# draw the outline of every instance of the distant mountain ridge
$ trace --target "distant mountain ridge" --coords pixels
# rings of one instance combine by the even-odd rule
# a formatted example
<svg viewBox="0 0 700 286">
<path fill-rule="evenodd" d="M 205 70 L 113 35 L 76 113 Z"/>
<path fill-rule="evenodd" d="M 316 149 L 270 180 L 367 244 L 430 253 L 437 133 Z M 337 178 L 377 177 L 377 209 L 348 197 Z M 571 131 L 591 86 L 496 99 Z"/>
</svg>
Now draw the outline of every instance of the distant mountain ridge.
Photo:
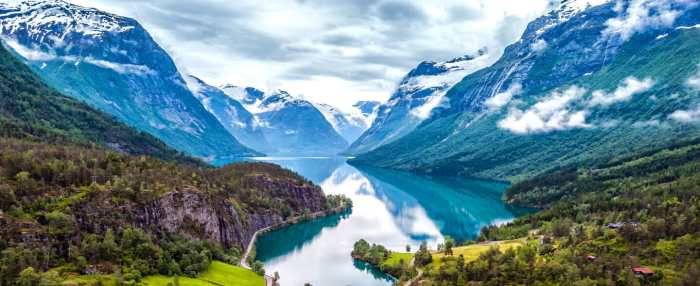
<svg viewBox="0 0 700 286">
<path fill-rule="evenodd" d="M 236 100 L 255 117 L 258 125 L 269 145 L 269 151 L 265 154 L 272 155 L 297 156 L 336 155 L 347 148 L 347 142 L 333 124 L 328 120 L 338 120 L 333 123 L 345 119 L 329 114 L 331 107 L 324 107 L 279 89 L 265 92 L 249 87 L 240 87 L 232 85 L 224 85 L 220 89 L 232 99 Z"/>
<path fill-rule="evenodd" d="M 446 93 L 446 103 L 433 110 L 430 116 L 411 132 L 400 139 L 358 156 L 354 163 L 422 172 L 517 180 L 555 168 L 583 162 L 593 162 L 642 150 L 661 147 L 676 141 L 700 136 L 697 113 L 697 85 L 700 43 L 700 9 L 694 1 L 580 1 L 563 1 L 559 7 L 530 23 L 520 40 L 506 48 L 501 58 L 494 64 L 468 75 Z"/>
<path fill-rule="evenodd" d="M 56 0 L 44 1 L 29 1 L 0 2 L 0 31 L 10 47 L 26 61 L 47 83 L 66 94 L 113 115 L 131 126 L 154 135 L 176 149 L 200 157 L 235 156 L 247 156 L 260 154 L 240 144 L 199 102 L 187 88 L 185 82 L 169 56 L 135 20 Z"/>
<path fill-rule="evenodd" d="M 464 77 L 480 68 L 485 67 L 488 59 L 486 49 L 482 49 L 472 56 L 464 56 L 443 62 L 424 61 L 408 73 L 401 81 L 397 89 L 386 103 L 374 108 L 374 114 L 371 126 L 357 139 L 345 153 L 352 154 L 359 154 L 371 151 L 379 147 L 397 140 L 414 130 L 421 122 L 429 117 L 434 109 L 445 104 L 444 98 L 447 91 Z"/>
</svg>

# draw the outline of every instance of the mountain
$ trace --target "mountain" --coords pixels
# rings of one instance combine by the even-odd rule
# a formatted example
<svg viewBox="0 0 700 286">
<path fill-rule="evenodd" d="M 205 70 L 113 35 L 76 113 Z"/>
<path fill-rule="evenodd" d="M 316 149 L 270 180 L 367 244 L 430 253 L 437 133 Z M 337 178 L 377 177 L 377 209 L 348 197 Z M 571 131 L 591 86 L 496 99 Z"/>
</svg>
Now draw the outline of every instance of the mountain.
<svg viewBox="0 0 700 286">
<path fill-rule="evenodd" d="M 118 121 L 113 117 L 76 100 L 65 96 L 48 86 L 29 68 L 14 57 L 5 47 L 0 45 L 0 136 L 16 138 L 41 142 L 52 142 L 58 144 L 74 144 L 86 146 L 96 145 L 132 155 L 148 155 L 167 160 L 198 164 L 199 162 L 176 151 L 167 147 L 164 143 L 148 134 L 137 131 Z"/>
<path fill-rule="evenodd" d="M 386 103 L 374 108 L 375 115 L 371 127 L 364 132 L 351 146 L 345 153 L 352 154 L 359 154 L 371 151 L 379 147 L 395 141 L 414 130 L 422 121 L 429 117 L 433 109 L 445 104 L 444 99 L 446 92 L 455 84 L 467 75 L 486 65 L 487 57 L 485 50 L 480 50 L 475 56 L 465 56 L 444 62 L 422 62 L 402 79 L 397 89 Z M 363 106 L 366 110 L 369 106 Z"/>
<path fill-rule="evenodd" d="M 176 149 L 199 157 L 242 155 L 251 155 L 256 153 L 240 144 L 199 102 L 187 88 L 185 83 L 169 55 L 156 43 L 137 21 L 89 8 L 82 7 L 57 0 L 40 1 L 29 0 L 0 3 L 0 31 L 9 46 L 51 86 L 66 94 L 112 115 L 131 126 L 154 135 Z"/>
<path fill-rule="evenodd" d="M 596 1 L 592 3 L 581 1 L 562 1 L 559 7 L 530 23 L 519 41 L 507 47 L 498 62 L 467 76 L 447 92 L 444 105 L 439 107 L 413 131 L 400 139 L 358 157 L 354 163 L 431 173 L 441 173 L 516 180 L 568 165 L 602 160 L 665 145 L 700 135 L 698 103 L 700 48 L 700 9 L 694 1 Z"/>
<path fill-rule="evenodd" d="M 377 107 L 381 105 L 381 103 L 377 101 L 359 101 L 352 106 L 356 108 L 362 113 L 362 115 L 368 118 L 374 113 Z"/>
<path fill-rule="evenodd" d="M 302 155 L 306 156 L 327 155 L 335 155 L 347 148 L 348 144 L 327 120 L 323 113 L 312 103 L 296 96 L 291 95 L 285 91 L 279 90 L 265 92 L 252 88 L 245 88 L 227 85 L 221 88 L 228 96 L 239 101 L 249 111 L 254 114 L 263 133 L 269 145 L 274 151 L 266 153 L 270 155 Z"/>
<path fill-rule="evenodd" d="M 192 76 L 188 76 L 186 80 L 188 86 L 197 99 L 202 103 L 206 110 L 213 114 L 226 129 L 230 133 L 240 142 L 246 146 L 260 152 L 271 152 L 275 149 L 270 147 L 260 127 L 260 124 L 256 117 L 251 113 L 238 101 L 230 97 L 220 89 L 207 84 L 199 78 Z"/>
<path fill-rule="evenodd" d="M 368 127 L 367 117 L 362 114 L 359 109 L 355 113 L 345 112 L 337 108 L 327 104 L 315 103 L 315 107 L 322 113 L 327 121 L 333 126 L 334 130 L 344 138 L 346 142 L 354 142 Z"/>
</svg>

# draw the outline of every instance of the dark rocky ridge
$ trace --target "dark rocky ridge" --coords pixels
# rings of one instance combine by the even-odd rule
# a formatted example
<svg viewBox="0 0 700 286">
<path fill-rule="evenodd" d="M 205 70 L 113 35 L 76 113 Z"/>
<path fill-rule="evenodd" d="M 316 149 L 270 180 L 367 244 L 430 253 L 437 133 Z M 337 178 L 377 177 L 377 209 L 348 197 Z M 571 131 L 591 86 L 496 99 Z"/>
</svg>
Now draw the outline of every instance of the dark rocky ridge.
<svg viewBox="0 0 700 286">
<path fill-rule="evenodd" d="M 100 233 L 107 229 L 128 226 L 137 227 L 157 235 L 172 234 L 181 234 L 191 238 L 217 241 L 227 248 L 234 247 L 245 247 L 256 231 L 283 222 L 286 216 L 278 210 L 261 210 L 251 213 L 246 213 L 236 206 L 233 200 L 218 194 L 209 194 L 188 186 L 164 194 L 152 202 L 146 205 L 130 202 L 114 205 L 109 193 L 99 194 L 73 208 L 77 224 L 82 231 Z M 256 176 L 251 181 L 283 195 L 293 213 L 314 212 L 323 210 L 326 201 L 321 188 L 314 186 L 298 185 L 288 181 L 279 182 L 263 176 Z"/>
</svg>

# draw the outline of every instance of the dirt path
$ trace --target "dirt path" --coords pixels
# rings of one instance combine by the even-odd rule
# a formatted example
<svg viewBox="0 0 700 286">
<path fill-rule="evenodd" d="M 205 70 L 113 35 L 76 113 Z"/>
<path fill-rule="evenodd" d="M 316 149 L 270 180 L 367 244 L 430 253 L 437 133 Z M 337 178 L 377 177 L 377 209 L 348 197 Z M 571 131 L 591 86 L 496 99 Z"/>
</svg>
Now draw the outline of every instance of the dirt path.
<svg viewBox="0 0 700 286">
<path fill-rule="evenodd" d="M 417 270 L 417 274 L 415 277 L 404 283 L 404 286 L 410 286 L 414 284 L 416 282 L 422 277 L 423 271 L 421 268 L 416 268 Z M 415 257 L 413 257 L 410 262 L 410 265 L 414 265 L 415 261 Z"/>
</svg>

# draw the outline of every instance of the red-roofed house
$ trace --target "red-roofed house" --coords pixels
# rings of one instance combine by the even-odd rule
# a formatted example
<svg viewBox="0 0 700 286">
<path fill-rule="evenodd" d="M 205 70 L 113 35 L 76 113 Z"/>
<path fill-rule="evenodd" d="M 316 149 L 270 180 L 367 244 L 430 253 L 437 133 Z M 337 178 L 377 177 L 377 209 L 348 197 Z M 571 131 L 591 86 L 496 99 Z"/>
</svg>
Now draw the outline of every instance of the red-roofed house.
<svg viewBox="0 0 700 286">
<path fill-rule="evenodd" d="M 647 276 L 655 274 L 653 273 L 655 272 L 651 269 L 647 267 L 636 267 L 632 269 L 633 273 L 638 276 Z"/>
</svg>

